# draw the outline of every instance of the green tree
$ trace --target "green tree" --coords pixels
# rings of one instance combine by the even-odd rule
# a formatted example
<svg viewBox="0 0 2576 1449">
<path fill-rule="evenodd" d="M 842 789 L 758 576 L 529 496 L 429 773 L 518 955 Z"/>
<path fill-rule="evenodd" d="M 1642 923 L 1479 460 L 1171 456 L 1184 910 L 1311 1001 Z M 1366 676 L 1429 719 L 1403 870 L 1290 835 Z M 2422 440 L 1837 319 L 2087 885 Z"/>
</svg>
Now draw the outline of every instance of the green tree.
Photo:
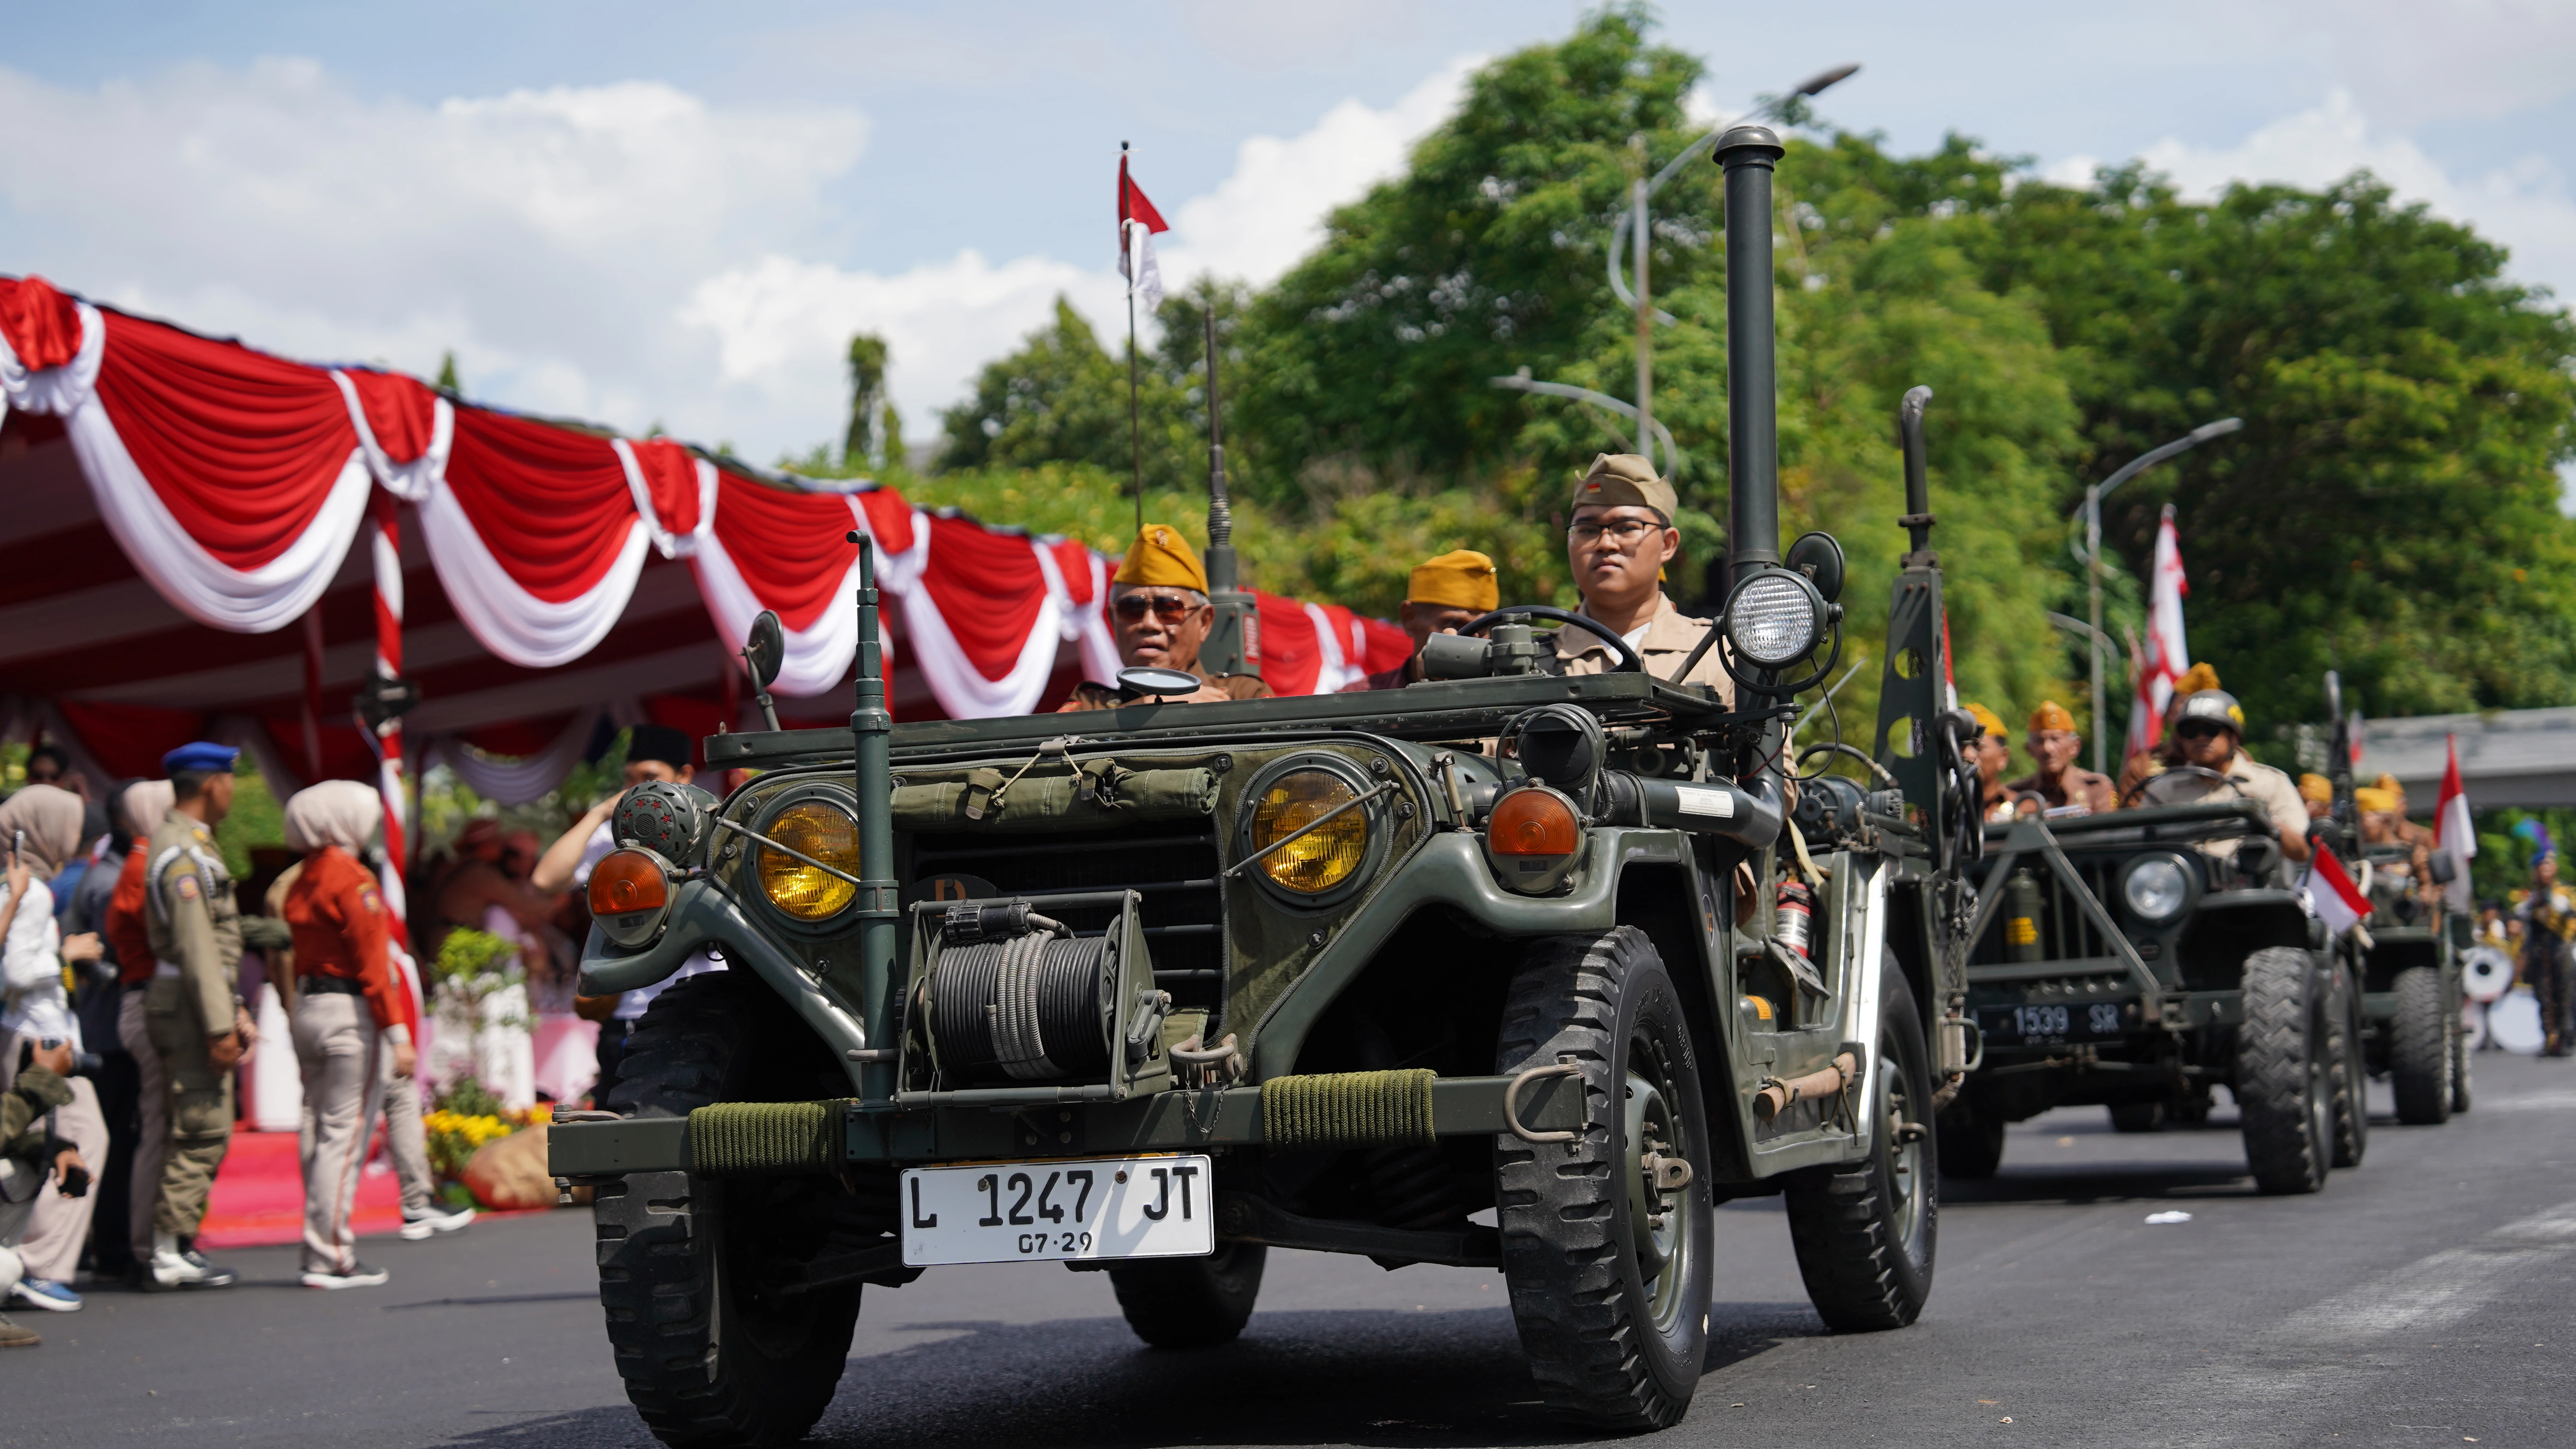
<svg viewBox="0 0 2576 1449">
<path fill-rule="evenodd" d="M 439 389 L 452 395 L 461 393 L 461 384 L 459 380 L 454 351 L 444 351 L 434 385 Z"/>
<path fill-rule="evenodd" d="M 1057 298 L 1053 323 L 1029 335 L 1020 350 L 985 367 L 969 400 L 943 413 L 943 445 L 938 465 L 942 470 L 1030 467 L 1051 463 L 1082 463 L 1124 476 L 1131 475 L 1129 384 L 1126 362 L 1103 349 L 1089 323 L 1062 297 Z M 1141 371 L 1139 397 L 1144 474 L 1148 487 L 1172 487 L 1204 467 L 1191 462 L 1186 398 L 1158 367 Z"/>
<path fill-rule="evenodd" d="M 891 346 L 880 335 L 863 333 L 852 336 L 847 355 L 852 387 L 851 415 L 845 432 L 843 458 L 854 469 L 862 464 L 874 470 L 905 461 L 900 416 L 887 394 Z"/>
</svg>

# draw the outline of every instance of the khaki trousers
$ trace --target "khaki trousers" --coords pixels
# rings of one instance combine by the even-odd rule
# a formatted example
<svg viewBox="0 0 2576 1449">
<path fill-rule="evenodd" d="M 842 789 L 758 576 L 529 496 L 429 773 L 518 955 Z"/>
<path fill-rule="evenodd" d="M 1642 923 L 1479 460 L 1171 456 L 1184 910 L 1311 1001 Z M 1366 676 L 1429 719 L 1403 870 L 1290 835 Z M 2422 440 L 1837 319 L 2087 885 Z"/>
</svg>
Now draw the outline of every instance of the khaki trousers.
<svg viewBox="0 0 2576 1449">
<path fill-rule="evenodd" d="M 380 1108 L 385 1124 L 387 1153 L 397 1176 L 402 1208 L 407 1217 L 417 1217 L 431 1210 L 435 1184 L 427 1154 L 418 1077 L 398 1078 L 392 1075 L 393 1053 L 389 1047 L 379 1047 Z"/>
<path fill-rule="evenodd" d="M 18 1252 L 25 1277 L 69 1283 L 76 1274 L 81 1251 L 88 1238 L 97 1198 L 95 1182 L 88 1194 L 68 1199 L 49 1186 L 35 1200 Z M 95 1178 L 104 1165 L 111 1140 L 94 1082 L 80 1076 L 69 1080 L 74 1102 L 55 1111 L 56 1136 L 78 1149 Z M 14 1081 L 21 1036 L 0 1033 L 0 1091 Z"/>
<path fill-rule="evenodd" d="M 139 1130 L 131 1154 L 128 1230 L 132 1255 L 137 1263 L 148 1265 L 151 1259 L 154 1215 L 169 1133 L 169 1092 L 167 1078 L 147 1030 L 144 990 L 125 990 L 119 1004 L 119 1040 L 137 1066 Z"/>
<path fill-rule="evenodd" d="M 314 992 L 299 995 L 291 1021 L 291 1036 L 302 1074 L 303 1104 L 300 1144 L 306 1196 L 303 1265 L 306 1271 L 345 1273 L 356 1265 L 352 1214 L 381 1095 L 379 1034 L 362 995 Z"/>
<path fill-rule="evenodd" d="M 169 1131 L 153 1219 L 154 1230 L 192 1239 L 202 1222 L 212 1186 L 228 1146 L 234 1115 L 234 1073 L 215 1066 L 208 1053 L 209 1033 L 181 979 L 156 976 L 144 994 L 147 1033 L 167 1084 Z"/>
</svg>

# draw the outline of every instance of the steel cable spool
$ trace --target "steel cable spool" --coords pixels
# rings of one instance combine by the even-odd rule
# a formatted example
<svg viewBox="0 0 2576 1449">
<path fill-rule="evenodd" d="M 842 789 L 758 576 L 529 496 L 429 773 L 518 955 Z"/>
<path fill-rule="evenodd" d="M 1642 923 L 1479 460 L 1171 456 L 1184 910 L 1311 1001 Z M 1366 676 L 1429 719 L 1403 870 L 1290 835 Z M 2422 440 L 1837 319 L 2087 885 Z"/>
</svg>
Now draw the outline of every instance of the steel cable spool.
<svg viewBox="0 0 2576 1449">
<path fill-rule="evenodd" d="M 928 1025 L 941 1070 L 965 1081 L 1005 1077 L 1015 1080 L 1105 1079 L 1111 1067 L 1104 1023 L 1112 1000 L 1117 967 L 1107 937 L 1074 938 L 1055 923 L 1022 911 L 1006 928 L 1019 930 L 992 940 L 974 926 L 952 927 L 929 980 Z"/>
</svg>

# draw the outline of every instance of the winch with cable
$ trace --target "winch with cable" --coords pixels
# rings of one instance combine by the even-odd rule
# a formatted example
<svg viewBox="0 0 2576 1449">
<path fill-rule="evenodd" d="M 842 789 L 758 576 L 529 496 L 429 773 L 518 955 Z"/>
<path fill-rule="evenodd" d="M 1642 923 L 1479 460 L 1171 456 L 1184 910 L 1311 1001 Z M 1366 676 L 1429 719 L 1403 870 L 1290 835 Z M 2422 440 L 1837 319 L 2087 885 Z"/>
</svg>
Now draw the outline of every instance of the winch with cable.
<svg viewBox="0 0 2576 1449">
<path fill-rule="evenodd" d="M 1109 1083 L 1120 1091 L 1153 1089 L 1149 1078 L 1169 1078 L 1161 1031 L 1170 999 L 1155 987 L 1131 893 L 1114 895 L 1125 907 L 1103 935 L 1082 935 L 1035 907 L 1053 901 L 985 900 L 915 908 L 926 964 L 914 994 L 921 1031 L 941 1089 L 1022 1083 Z M 1066 905 L 1110 903 L 1067 896 Z"/>
</svg>

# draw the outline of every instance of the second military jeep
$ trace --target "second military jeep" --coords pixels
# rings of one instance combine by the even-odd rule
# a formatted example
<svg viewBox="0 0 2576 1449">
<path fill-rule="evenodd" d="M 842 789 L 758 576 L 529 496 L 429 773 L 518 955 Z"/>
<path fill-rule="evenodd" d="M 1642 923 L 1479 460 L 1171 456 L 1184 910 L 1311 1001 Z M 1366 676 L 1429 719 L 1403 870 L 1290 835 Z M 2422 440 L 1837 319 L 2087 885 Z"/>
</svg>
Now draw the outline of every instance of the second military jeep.
<svg viewBox="0 0 2576 1449">
<path fill-rule="evenodd" d="M 1982 1050 L 1976 1069 L 1940 1119 L 1944 1168 L 1959 1177 L 1991 1177 L 2001 1160 L 2006 1125 L 2061 1105 L 2104 1104 L 2119 1131 L 2150 1131 L 2166 1120 L 2204 1121 L 2214 1086 L 2226 1085 L 2239 1108 L 2247 1158 L 2258 1187 L 2269 1194 L 2319 1191 L 2331 1167 L 2357 1164 L 2366 1134 L 2366 1082 L 2357 1045 L 2361 1003 L 2349 970 L 2291 884 L 2269 813 L 2208 771 L 2183 765 L 2147 783 L 2141 807 L 2085 816 L 1990 825 L 1966 977 Z"/>
<path fill-rule="evenodd" d="M 942 1264 L 1008 1261 L 1102 1271 L 1135 1332 L 1156 1346 L 1221 1344 L 1245 1327 L 1272 1248 L 1499 1269 L 1543 1400 L 1598 1428 L 1657 1428 L 1683 1414 L 1703 1365 L 1719 1199 L 1781 1193 L 1810 1295 L 1837 1329 L 1895 1328 L 1916 1318 L 1934 1278 L 1939 1158 L 1929 1124 L 1966 1061 L 1957 929 L 1968 903 L 1952 863 L 1973 829 L 1961 717 L 1940 708 L 1941 574 L 1928 547 L 1919 389 L 1905 405 L 1909 553 L 1895 591 L 1874 765 L 1895 788 L 1811 780 L 1788 832 L 1790 699 L 1830 668 L 1842 555 L 1820 534 L 1778 553 L 1771 409 L 1769 130 L 1738 127 L 1719 146 L 1733 217 L 1733 588 L 1721 631 L 1738 700 L 1647 675 L 1623 640 L 1610 673 L 1564 677 L 1543 624 L 1597 628 L 1555 609 L 1502 609 L 1425 655 L 1434 678 L 1396 692 L 1166 705 L 1150 671 L 1129 671 L 1125 705 L 1089 714 L 889 726 L 881 701 L 873 584 L 861 589 L 859 709 L 850 729 L 715 736 L 709 763 L 761 772 L 721 804 L 668 785 L 629 791 L 592 884 L 585 992 L 632 990 L 716 945 L 730 966 L 671 986 L 640 1023 L 600 1120 L 557 1119 L 553 1170 L 594 1190 L 601 1292 L 617 1366 L 649 1427 L 670 1444 L 770 1444 L 798 1437 L 825 1409 L 843 1372 L 863 1285 L 899 1286 Z"/>
</svg>

